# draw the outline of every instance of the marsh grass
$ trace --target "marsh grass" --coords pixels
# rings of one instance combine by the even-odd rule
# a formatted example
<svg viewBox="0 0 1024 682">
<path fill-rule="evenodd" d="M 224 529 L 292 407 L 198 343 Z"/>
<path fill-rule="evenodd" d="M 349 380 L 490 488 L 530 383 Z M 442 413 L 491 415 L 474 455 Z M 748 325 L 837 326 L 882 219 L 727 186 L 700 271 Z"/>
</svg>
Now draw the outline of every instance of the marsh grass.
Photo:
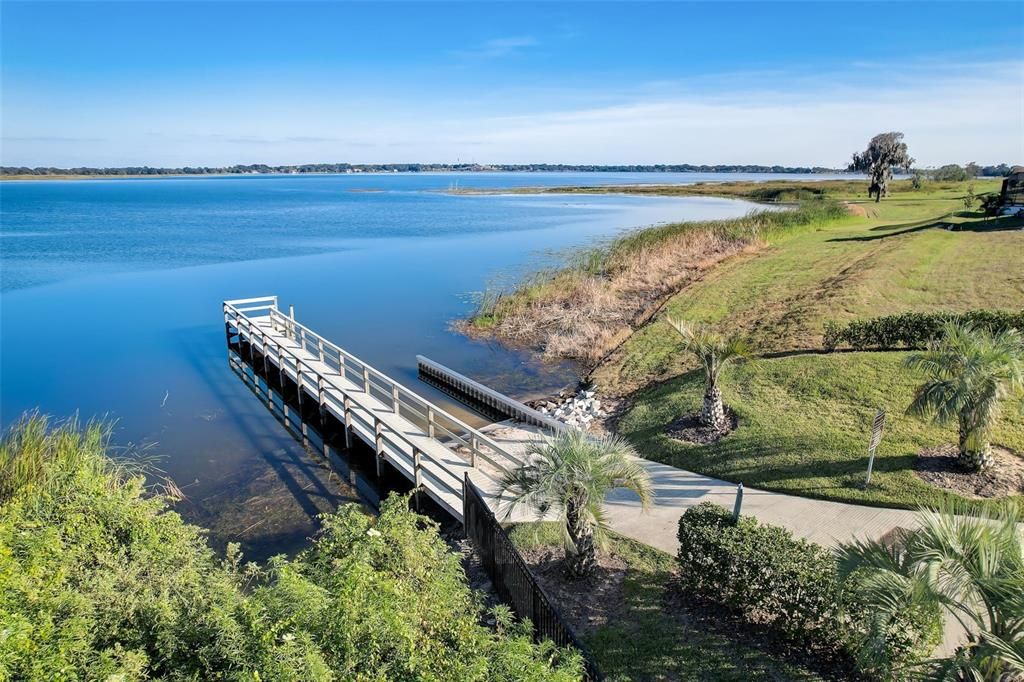
<svg viewBox="0 0 1024 682">
<path fill-rule="evenodd" d="M 549 358 L 569 358 L 592 368 L 635 328 L 650 319 L 660 302 L 724 259 L 740 253 L 758 250 L 775 237 L 810 225 L 841 219 L 847 213 L 839 203 L 827 198 L 817 197 L 805 200 L 793 209 L 756 211 L 738 219 L 674 223 L 635 230 L 608 241 L 568 254 L 563 267 L 538 271 L 523 278 L 510 292 L 489 290 L 482 297 L 467 326 L 468 331 L 492 335 L 507 342 L 539 349 Z"/>
<path fill-rule="evenodd" d="M 0 443 L 0 504 L 9 499 L 17 492 L 29 488 L 40 494 L 53 495 L 79 477 L 105 481 L 107 485 L 116 486 L 140 472 L 138 467 L 127 461 L 111 458 L 106 455 L 109 445 L 111 424 L 103 422 L 91 422 L 83 426 L 76 417 L 54 425 L 49 417 L 29 412 L 5 432 Z"/>
</svg>

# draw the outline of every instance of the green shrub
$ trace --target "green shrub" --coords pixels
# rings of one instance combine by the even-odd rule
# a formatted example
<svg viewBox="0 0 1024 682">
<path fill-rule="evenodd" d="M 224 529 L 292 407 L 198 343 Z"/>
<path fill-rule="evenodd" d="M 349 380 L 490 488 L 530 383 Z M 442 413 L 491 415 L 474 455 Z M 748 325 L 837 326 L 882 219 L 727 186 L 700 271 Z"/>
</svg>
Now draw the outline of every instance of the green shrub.
<svg viewBox="0 0 1024 682">
<path fill-rule="evenodd" d="M 579 655 L 547 644 L 533 644 L 528 625 L 513 623 L 508 610 L 495 611 L 496 631 L 479 624 L 484 616 L 478 596 L 469 589 L 457 555 L 451 553 L 432 522 L 409 511 L 405 498 L 390 497 L 375 520 L 351 504 L 323 518 L 323 529 L 310 548 L 291 560 L 279 556 L 263 567 L 243 564 L 235 547 L 222 560 L 207 546 L 203 530 L 183 522 L 160 497 L 149 494 L 137 472 L 106 457 L 107 430 L 96 424 L 81 430 L 74 422 L 52 429 L 44 418 L 29 417 L 4 436 L 0 448 L 0 680 L 166 679 L 171 680 L 420 680 L 577 680 L 582 676 Z"/>
<path fill-rule="evenodd" d="M 700 601 L 715 603 L 750 622 L 764 626 L 784 640 L 817 650 L 846 656 L 860 667 L 861 673 L 880 678 L 891 677 L 892 670 L 872 668 L 878 656 L 861 655 L 866 646 L 885 648 L 886 660 L 900 667 L 922 660 L 935 644 L 937 613 L 909 612 L 902 621 L 894 622 L 882 641 L 868 639 L 870 613 L 859 606 L 855 593 L 839 580 L 837 560 L 828 549 L 795 537 L 785 528 L 761 524 L 751 517 L 742 517 L 734 524 L 730 511 L 710 503 L 703 503 L 687 510 L 680 518 L 678 536 L 680 546 L 677 557 L 680 568 L 680 586 L 684 593 Z"/>
<path fill-rule="evenodd" d="M 952 321 L 960 321 L 991 332 L 997 332 L 1012 328 L 1024 331 L 1024 311 L 986 310 L 974 310 L 960 313 L 952 312 L 910 312 L 849 322 L 845 324 L 832 321 L 826 322 L 823 343 L 826 350 L 833 350 L 840 346 L 846 346 L 857 350 L 872 349 L 917 349 L 926 347 L 929 342 L 939 338 L 946 323 Z"/>
</svg>

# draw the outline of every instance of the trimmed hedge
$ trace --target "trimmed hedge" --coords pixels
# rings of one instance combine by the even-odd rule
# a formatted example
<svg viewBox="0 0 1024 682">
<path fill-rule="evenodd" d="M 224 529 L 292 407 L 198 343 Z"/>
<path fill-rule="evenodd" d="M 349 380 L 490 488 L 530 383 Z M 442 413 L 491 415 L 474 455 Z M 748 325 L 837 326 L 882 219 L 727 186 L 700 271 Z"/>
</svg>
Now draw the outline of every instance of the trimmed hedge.
<svg viewBox="0 0 1024 682">
<path fill-rule="evenodd" d="M 941 335 L 943 325 L 951 321 L 960 321 L 991 332 L 997 332 L 1012 328 L 1024 331 L 1024 311 L 992 310 L 974 310 L 961 313 L 949 312 L 911 312 L 854 321 L 845 324 L 833 321 L 826 322 L 824 340 L 825 349 L 831 351 L 842 345 L 858 350 L 871 349 L 922 349 L 931 341 L 938 339 Z"/>
<path fill-rule="evenodd" d="M 678 536 L 680 544 L 677 559 L 681 569 L 679 579 L 683 592 L 698 601 L 715 603 L 751 622 L 765 627 L 785 641 L 844 656 L 867 678 L 893 679 L 893 671 L 925 659 L 941 636 L 941 623 L 937 613 L 904 613 L 902 622 L 890 624 L 883 643 L 868 639 L 870 610 L 858 602 L 852 586 L 856 581 L 840 582 L 836 558 L 827 548 L 796 538 L 785 528 L 761 524 L 751 517 L 742 517 L 734 524 L 730 511 L 708 502 L 688 509 L 680 518 Z M 885 661 L 884 669 L 877 666 L 879 655 L 862 656 L 864 647 L 880 647 Z"/>
</svg>

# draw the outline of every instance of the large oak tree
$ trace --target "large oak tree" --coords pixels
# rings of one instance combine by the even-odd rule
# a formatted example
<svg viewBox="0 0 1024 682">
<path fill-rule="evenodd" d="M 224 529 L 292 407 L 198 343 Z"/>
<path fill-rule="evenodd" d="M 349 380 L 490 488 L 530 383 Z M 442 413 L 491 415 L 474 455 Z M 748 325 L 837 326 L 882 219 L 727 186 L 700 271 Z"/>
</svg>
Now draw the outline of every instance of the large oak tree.
<svg viewBox="0 0 1024 682">
<path fill-rule="evenodd" d="M 867 173 L 870 177 L 869 198 L 874 195 L 876 202 L 888 194 L 888 184 L 892 177 L 894 168 L 910 169 L 915 160 L 909 156 L 907 145 L 903 141 L 904 134 L 900 132 L 888 132 L 879 134 L 873 137 L 864 152 L 854 154 L 848 170 Z"/>
</svg>

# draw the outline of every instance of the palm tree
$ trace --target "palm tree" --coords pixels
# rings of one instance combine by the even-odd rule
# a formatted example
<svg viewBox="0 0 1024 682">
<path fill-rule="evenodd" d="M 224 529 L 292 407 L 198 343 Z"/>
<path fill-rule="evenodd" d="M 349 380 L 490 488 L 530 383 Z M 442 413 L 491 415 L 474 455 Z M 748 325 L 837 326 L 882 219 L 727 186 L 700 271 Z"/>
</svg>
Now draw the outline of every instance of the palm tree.
<svg viewBox="0 0 1024 682">
<path fill-rule="evenodd" d="M 602 506 L 606 495 L 611 489 L 626 488 L 637 494 L 645 511 L 654 497 L 650 477 L 630 444 L 616 436 L 593 437 L 577 429 L 569 429 L 552 437 L 532 442 L 527 448 L 526 461 L 522 466 L 507 473 L 501 483 L 502 494 L 510 497 L 506 512 L 507 517 L 519 503 L 531 507 L 541 519 L 551 512 L 557 513 L 563 528 L 566 570 L 577 578 L 589 575 L 596 564 L 595 542 L 603 546 L 608 529 L 606 516 Z"/>
<path fill-rule="evenodd" d="M 702 425 L 720 432 L 728 428 L 719 382 L 722 370 L 732 362 L 747 357 L 748 347 L 744 341 L 736 337 L 725 337 L 702 325 L 668 318 L 669 324 L 683 337 L 686 349 L 695 354 L 702 364 L 705 373 L 706 385 L 699 421 Z"/>
<path fill-rule="evenodd" d="M 1001 404 L 1006 398 L 1024 391 L 1024 343 L 1019 332 L 1012 329 L 995 334 L 958 323 L 946 323 L 942 339 L 930 345 L 926 351 L 910 355 L 905 363 L 910 367 L 925 370 L 929 379 L 918 388 L 907 413 L 922 416 L 931 416 L 936 423 L 945 424 L 955 419 L 958 423 L 960 461 L 971 470 L 981 470 L 992 465 L 990 434 L 998 418 Z"/>
<path fill-rule="evenodd" d="M 1024 520 L 1019 507 L 1003 506 L 997 512 L 974 516 L 962 503 L 937 510 L 922 510 L 918 515 L 918 527 L 907 532 L 896 545 L 878 541 L 865 541 L 839 546 L 838 553 L 840 573 L 850 583 L 873 617 L 862 653 L 875 656 L 879 669 L 887 670 L 884 646 L 876 646 L 892 624 L 900 622 L 900 617 L 910 612 L 941 614 L 944 610 L 957 620 L 967 633 L 967 642 L 950 658 L 928 662 L 926 677 L 944 680 L 1024 680 L 1024 535 L 1019 524 Z"/>
</svg>

